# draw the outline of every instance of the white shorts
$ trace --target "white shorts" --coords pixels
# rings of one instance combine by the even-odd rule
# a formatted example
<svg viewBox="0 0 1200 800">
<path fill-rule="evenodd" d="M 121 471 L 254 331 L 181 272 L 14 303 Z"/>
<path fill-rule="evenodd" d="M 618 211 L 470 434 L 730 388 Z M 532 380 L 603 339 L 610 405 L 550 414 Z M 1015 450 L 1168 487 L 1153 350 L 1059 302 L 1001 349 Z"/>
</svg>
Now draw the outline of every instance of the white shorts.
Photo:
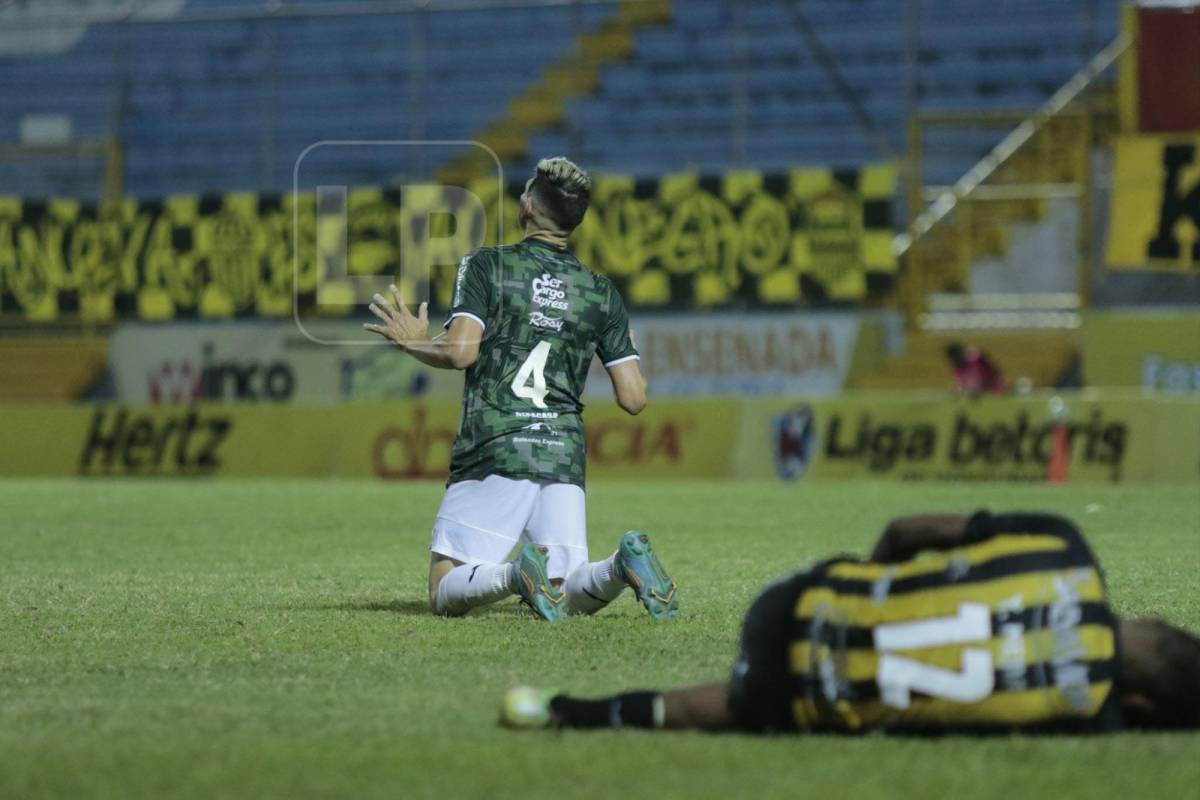
<svg viewBox="0 0 1200 800">
<path fill-rule="evenodd" d="M 457 482 L 448 486 L 433 526 L 431 551 L 465 563 L 500 563 L 508 559 L 519 542 L 524 539 L 549 548 L 548 575 L 551 579 L 563 578 L 588 561 L 586 530 L 585 492 L 574 484 L 543 482 L 492 475 L 481 481 L 475 480 Z"/>
</svg>

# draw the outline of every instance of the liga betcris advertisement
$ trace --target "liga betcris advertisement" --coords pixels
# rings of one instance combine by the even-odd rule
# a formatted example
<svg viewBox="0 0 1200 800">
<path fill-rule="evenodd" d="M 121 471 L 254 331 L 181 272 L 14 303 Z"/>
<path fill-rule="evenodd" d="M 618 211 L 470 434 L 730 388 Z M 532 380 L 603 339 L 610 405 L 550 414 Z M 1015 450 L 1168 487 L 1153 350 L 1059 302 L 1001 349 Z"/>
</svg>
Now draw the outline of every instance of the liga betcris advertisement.
<svg viewBox="0 0 1200 800">
<path fill-rule="evenodd" d="M 775 475 L 784 480 L 868 478 L 894 480 L 1038 482 L 1045 479 L 1057 436 L 1062 436 L 1069 480 L 1085 482 L 1200 481 L 1200 401 L 1192 398 L 1113 393 L 1083 392 L 1058 398 L 1043 394 L 1020 397 L 951 398 L 922 393 L 888 395 L 848 394 L 835 401 L 748 401 L 742 411 L 736 472 L 740 477 L 761 478 Z"/>
</svg>

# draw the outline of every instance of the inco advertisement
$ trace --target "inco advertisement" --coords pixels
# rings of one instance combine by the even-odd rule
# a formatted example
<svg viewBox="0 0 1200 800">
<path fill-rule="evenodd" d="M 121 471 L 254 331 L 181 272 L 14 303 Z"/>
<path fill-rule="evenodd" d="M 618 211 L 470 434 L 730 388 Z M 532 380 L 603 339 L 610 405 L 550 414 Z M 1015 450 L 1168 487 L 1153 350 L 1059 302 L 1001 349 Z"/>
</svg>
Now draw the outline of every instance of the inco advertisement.
<svg viewBox="0 0 1200 800">
<path fill-rule="evenodd" d="M 1068 398 L 1060 409 L 1055 409 L 1047 396 L 952 399 L 931 395 L 923 397 L 845 395 L 835 401 L 749 401 L 741 419 L 736 473 L 747 478 L 774 475 L 786 480 L 809 478 L 871 478 L 913 480 L 1043 481 L 1059 425 L 1066 444 L 1069 479 L 1104 482 L 1200 479 L 1200 402 L 1187 398 L 1153 399 L 1129 394 L 1099 395 L 1086 393 Z"/>
<path fill-rule="evenodd" d="M 109 362 L 119 402 L 134 405 L 186 404 L 195 401 L 266 403 L 292 402 L 307 405 L 329 405 L 348 400 L 368 400 L 459 397 L 462 390 L 462 373 L 430 368 L 373 338 L 367 340 L 359 324 L 342 322 L 308 322 L 305 329 L 324 342 L 313 341 L 292 322 L 125 324 L 116 331 L 109 344 Z"/>
<path fill-rule="evenodd" d="M 108 354 L 118 402 L 135 405 L 177 404 L 198 401 L 330 405 L 349 400 L 433 399 L 448 400 L 462 396 L 462 373 L 430 368 L 364 334 L 359 324 L 351 322 L 306 323 L 306 329 L 328 345 L 315 342 L 291 322 L 190 323 L 163 324 L 133 323 L 121 326 L 112 338 Z M 636 315 L 631 323 L 652 396 L 731 394 L 832 394 L 843 387 L 855 353 L 860 321 L 854 314 L 768 314 Z M 590 403 L 608 402 L 612 389 L 601 365 L 594 360 L 586 397 Z"/>
</svg>

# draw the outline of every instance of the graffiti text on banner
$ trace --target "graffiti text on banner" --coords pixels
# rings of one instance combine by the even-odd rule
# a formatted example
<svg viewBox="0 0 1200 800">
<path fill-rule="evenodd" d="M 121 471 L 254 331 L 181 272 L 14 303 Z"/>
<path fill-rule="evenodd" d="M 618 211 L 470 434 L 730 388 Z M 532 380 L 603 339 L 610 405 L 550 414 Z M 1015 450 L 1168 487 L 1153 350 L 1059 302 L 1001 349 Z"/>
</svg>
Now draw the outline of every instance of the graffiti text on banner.
<svg viewBox="0 0 1200 800">
<path fill-rule="evenodd" d="M 35 201 L 0 197 L 0 315 L 48 321 L 74 314 L 99 322 L 118 318 L 169 319 L 180 317 L 291 316 L 295 294 L 302 312 L 345 315 L 350 304 L 315 306 L 317 284 L 333 275 L 379 275 L 428 284 L 433 304 L 446 307 L 468 232 L 483 232 L 481 240 L 494 245 L 500 229 L 511 242 L 520 236 L 515 213 L 523 183 L 513 183 L 501 199 L 492 180 L 469 186 L 490 213 L 448 233 L 449 219 L 461 210 L 462 195 L 447 191 L 444 209 L 402 207 L 400 189 L 352 188 L 347 193 L 345 222 L 323 219 L 319 228 L 312 194 L 274 195 L 175 196 L 159 201 L 127 201 L 101 208 L 71 200 Z M 806 299 L 860 300 L 870 295 L 872 282 L 887 284 L 897 265 L 891 250 L 891 205 L 895 192 L 895 168 L 885 164 L 852 171 L 809 169 L 771 175 L 744 171 L 711 178 L 688 173 L 647 181 L 598 176 L 592 206 L 573 242 L 577 254 L 592 268 L 611 277 L 633 305 L 715 306 L 735 301 L 793 304 Z M 414 263 L 431 264 L 429 275 L 404 275 L 401 244 Z M 347 264 L 334 244 L 348 241 Z"/>
</svg>

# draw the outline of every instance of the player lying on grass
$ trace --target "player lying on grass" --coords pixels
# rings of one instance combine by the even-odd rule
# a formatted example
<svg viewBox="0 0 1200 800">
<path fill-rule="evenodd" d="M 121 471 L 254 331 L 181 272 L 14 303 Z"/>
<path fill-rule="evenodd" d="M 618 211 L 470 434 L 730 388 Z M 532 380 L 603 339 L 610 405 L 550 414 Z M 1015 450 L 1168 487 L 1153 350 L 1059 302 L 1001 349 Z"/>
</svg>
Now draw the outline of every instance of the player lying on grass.
<svg viewBox="0 0 1200 800">
<path fill-rule="evenodd" d="M 434 612 L 453 616 L 517 593 L 541 618 L 554 622 L 570 612 L 591 614 L 614 600 L 628 584 L 653 618 L 670 618 L 678 614 L 677 588 L 656 557 L 647 536 L 634 531 L 624 535 L 615 554 L 600 562 L 588 563 L 584 488 L 586 451 L 581 396 L 592 359 L 598 355 L 610 377 L 619 406 L 634 416 L 646 407 L 646 388 L 622 299 L 609 279 L 591 272 L 567 250 L 567 237 L 582 222 L 590 200 L 591 177 L 564 157 L 541 160 L 520 199 L 520 219 L 526 237 L 516 245 L 479 249 L 463 259 L 459 267 L 445 334 L 429 337 L 426 303 L 412 316 L 394 285 L 391 301 L 377 294 L 371 309 L 382 323 L 366 325 L 430 367 L 466 370 L 460 427 L 453 447 L 448 485 L 432 531 L 429 597 Z M 520 541 L 514 561 L 504 561 Z"/>
<path fill-rule="evenodd" d="M 767 588 L 746 613 L 739 656 L 728 682 L 664 692 L 634 692 L 595 701 L 525 687 L 509 690 L 501 709 L 501 723 L 515 727 L 611 728 L 622 727 L 788 732 L 933 731 L 981 732 L 1005 730 L 1076 732 L 1200 727 L 1200 638 L 1158 619 L 1120 620 L 1110 610 L 1099 565 L 1072 523 L 1055 515 L 978 513 L 972 516 L 924 515 L 896 519 L 888 526 L 868 561 L 844 557 L 821 562 Z"/>
</svg>

